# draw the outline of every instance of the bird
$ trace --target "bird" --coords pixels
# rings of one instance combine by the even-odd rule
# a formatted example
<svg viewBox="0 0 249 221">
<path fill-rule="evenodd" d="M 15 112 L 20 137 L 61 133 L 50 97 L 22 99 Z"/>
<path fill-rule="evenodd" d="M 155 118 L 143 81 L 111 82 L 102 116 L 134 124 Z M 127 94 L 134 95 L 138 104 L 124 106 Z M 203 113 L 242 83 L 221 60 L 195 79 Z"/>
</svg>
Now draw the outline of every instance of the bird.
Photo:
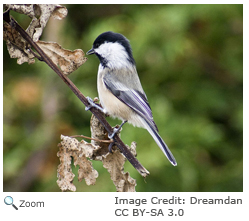
<svg viewBox="0 0 249 221">
<path fill-rule="evenodd" d="M 110 139 L 116 134 L 127 121 L 134 126 L 144 128 L 148 131 L 155 141 L 172 165 L 176 166 L 177 163 L 173 155 L 164 141 L 159 134 L 158 129 L 155 122 L 154 123 L 152 112 L 146 95 L 143 89 L 136 69 L 136 65 L 129 41 L 124 35 L 110 31 L 108 31 L 99 35 L 94 41 L 91 49 L 85 54 L 88 55 L 96 54 L 100 62 L 98 69 L 97 80 L 97 87 L 100 103 L 102 107 L 94 103 L 90 97 L 87 97 L 89 105 L 86 109 L 87 110 L 94 106 L 112 117 L 122 120 L 122 123 L 118 129 L 114 129 L 113 134 L 109 134 Z"/>
</svg>

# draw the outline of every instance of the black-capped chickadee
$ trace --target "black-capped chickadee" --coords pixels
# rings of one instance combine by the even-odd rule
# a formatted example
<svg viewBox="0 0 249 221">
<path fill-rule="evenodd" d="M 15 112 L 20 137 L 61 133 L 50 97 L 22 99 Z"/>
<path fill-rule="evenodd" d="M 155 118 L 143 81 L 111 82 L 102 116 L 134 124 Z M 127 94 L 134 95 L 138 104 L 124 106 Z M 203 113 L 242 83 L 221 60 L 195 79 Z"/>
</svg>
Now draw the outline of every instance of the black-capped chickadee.
<svg viewBox="0 0 249 221">
<path fill-rule="evenodd" d="M 100 102 L 103 108 L 102 111 L 108 114 L 112 117 L 117 117 L 123 121 L 118 130 L 120 129 L 123 124 L 127 121 L 135 126 L 147 129 L 158 145 L 171 163 L 175 166 L 177 165 L 175 158 L 159 134 L 158 129 L 153 119 L 152 112 L 145 93 L 140 82 L 137 72 L 133 56 L 131 47 L 127 38 L 118 33 L 110 32 L 104 32 L 96 38 L 91 49 L 85 54 L 89 55 L 94 54 L 99 58 L 100 62 L 98 73 L 97 85 Z M 99 106 L 95 105 L 92 100 L 88 98 L 89 103 L 91 104 L 86 110 L 91 108 L 91 105 L 100 109 Z M 114 134 L 108 136 L 112 138 Z"/>
</svg>

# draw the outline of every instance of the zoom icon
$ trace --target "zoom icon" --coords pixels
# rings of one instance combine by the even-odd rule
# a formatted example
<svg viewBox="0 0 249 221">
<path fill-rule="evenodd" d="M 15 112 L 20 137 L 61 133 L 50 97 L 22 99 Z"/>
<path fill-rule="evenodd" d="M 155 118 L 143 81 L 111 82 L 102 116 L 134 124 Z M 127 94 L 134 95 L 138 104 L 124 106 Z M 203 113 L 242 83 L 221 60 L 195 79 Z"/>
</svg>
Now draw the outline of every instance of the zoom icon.
<svg viewBox="0 0 249 221">
<path fill-rule="evenodd" d="M 10 196 L 6 196 L 4 200 L 4 203 L 7 205 L 12 205 L 17 211 L 18 209 L 13 203 L 13 198 Z"/>
</svg>

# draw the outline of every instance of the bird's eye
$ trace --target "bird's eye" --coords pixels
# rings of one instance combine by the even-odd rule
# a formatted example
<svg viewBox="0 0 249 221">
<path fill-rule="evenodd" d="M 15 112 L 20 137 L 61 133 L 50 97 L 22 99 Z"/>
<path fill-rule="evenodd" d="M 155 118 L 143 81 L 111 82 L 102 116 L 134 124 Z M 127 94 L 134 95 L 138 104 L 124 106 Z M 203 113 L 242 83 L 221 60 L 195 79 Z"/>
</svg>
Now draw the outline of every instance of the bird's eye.
<svg viewBox="0 0 249 221">
<path fill-rule="evenodd" d="M 97 43 L 95 44 L 95 48 L 97 48 L 101 45 L 98 43 Z"/>
</svg>

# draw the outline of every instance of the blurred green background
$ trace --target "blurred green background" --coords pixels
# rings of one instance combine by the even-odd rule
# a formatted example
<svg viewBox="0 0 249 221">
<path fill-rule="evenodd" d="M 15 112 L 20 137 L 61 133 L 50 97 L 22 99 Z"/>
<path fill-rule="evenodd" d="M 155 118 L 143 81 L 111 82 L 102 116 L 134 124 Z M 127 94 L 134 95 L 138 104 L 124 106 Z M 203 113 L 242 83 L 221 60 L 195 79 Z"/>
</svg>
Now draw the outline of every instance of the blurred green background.
<svg viewBox="0 0 249 221">
<path fill-rule="evenodd" d="M 146 130 L 126 124 L 122 131 L 122 140 L 129 145 L 133 141 L 137 142 L 137 157 L 144 167 L 151 172 L 145 181 L 127 160 L 125 168 L 138 183 L 135 191 L 243 191 L 243 5 L 67 5 L 68 15 L 62 22 L 51 18 L 44 31 L 41 40 L 58 42 L 64 48 L 72 50 L 79 48 L 88 51 L 96 37 L 104 31 L 112 31 L 122 33 L 130 40 L 142 85 L 146 93 L 161 135 L 173 153 L 178 163 L 177 168 L 171 165 Z M 44 63 L 38 61 L 34 64 L 17 65 L 16 59 L 10 59 L 4 41 L 3 58 L 4 83 L 3 88 L 3 152 L 3 169 L 4 191 L 60 191 L 56 183 L 58 161 L 57 154 L 60 134 L 69 135 L 82 134 L 90 136 L 89 121 L 92 113 L 84 111 L 84 106 L 58 76 Z M 69 77 L 85 96 L 97 97 L 96 80 L 99 61 L 96 56 L 89 56 L 89 60 Z M 79 191 L 116 191 L 108 173 L 99 162 L 93 162 L 94 168 L 100 173 L 95 186 L 87 186 L 83 180 L 80 184 L 75 176 L 74 183 Z M 31 21 L 29 17 L 12 12 L 11 13 L 25 29 Z M 120 121 L 107 118 L 111 125 L 120 124 Z M 74 173 L 77 174 L 77 168 L 73 168 Z"/>
</svg>

